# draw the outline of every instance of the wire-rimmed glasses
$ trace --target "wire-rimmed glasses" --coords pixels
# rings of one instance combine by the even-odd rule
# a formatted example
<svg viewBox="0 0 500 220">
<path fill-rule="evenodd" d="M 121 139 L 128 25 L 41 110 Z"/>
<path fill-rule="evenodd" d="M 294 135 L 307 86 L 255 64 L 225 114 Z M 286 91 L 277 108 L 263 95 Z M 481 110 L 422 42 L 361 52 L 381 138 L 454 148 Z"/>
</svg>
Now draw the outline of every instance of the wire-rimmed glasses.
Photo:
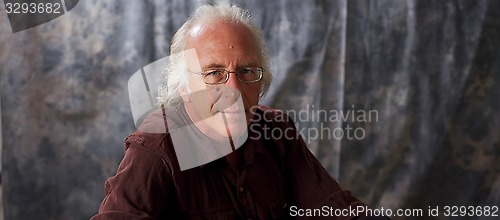
<svg viewBox="0 0 500 220">
<path fill-rule="evenodd" d="M 213 68 L 207 69 L 199 73 L 194 73 L 201 75 L 203 78 L 204 83 L 212 85 L 226 83 L 229 78 L 229 73 L 235 73 L 239 81 L 246 83 L 250 83 L 257 82 L 261 80 L 263 75 L 264 69 L 260 67 L 246 67 L 232 72 L 222 68 Z"/>
</svg>

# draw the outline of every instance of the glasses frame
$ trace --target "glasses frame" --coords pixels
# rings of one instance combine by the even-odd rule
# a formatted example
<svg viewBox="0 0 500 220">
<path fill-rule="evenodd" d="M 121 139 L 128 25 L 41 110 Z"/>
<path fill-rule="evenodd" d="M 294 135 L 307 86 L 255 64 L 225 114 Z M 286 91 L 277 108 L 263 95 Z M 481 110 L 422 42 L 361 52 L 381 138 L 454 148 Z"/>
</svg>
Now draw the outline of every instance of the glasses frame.
<svg viewBox="0 0 500 220">
<path fill-rule="evenodd" d="M 241 82 L 246 83 L 252 83 L 260 81 L 263 78 L 264 70 L 265 72 L 264 68 L 260 67 L 246 67 L 236 71 L 228 71 L 227 69 L 221 68 L 214 68 L 206 70 L 201 72 L 195 73 L 193 74 L 201 75 L 204 83 L 210 85 L 214 85 L 226 83 L 229 79 L 229 75 L 230 73 L 234 73 L 237 75 L 237 79 Z M 260 74 L 258 78 L 258 79 L 250 81 L 245 81 L 241 80 L 238 73 L 247 68 L 256 68 Z M 207 82 L 206 79 L 205 79 L 208 74 L 205 73 L 205 71 L 209 71 L 210 70 L 223 70 L 223 73 L 225 76 L 224 80 L 214 83 Z"/>
</svg>

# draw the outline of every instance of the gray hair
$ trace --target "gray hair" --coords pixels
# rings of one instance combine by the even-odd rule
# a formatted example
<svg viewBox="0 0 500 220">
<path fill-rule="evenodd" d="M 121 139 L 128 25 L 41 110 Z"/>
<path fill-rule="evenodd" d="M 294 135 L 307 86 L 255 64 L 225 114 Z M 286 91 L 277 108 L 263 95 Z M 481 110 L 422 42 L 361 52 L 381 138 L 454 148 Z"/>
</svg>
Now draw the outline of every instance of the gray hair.
<svg viewBox="0 0 500 220">
<path fill-rule="evenodd" d="M 170 56 L 164 74 L 164 83 L 159 89 L 157 98 L 159 103 L 174 106 L 180 103 L 182 100 L 179 93 L 179 89 L 183 88 L 187 89 L 188 82 L 187 67 L 186 63 L 181 61 L 182 57 L 181 53 L 187 50 L 187 41 L 186 37 L 191 29 L 198 23 L 203 22 L 218 20 L 241 24 L 248 28 L 255 37 L 258 49 L 260 61 L 264 70 L 260 91 L 260 97 L 263 97 L 268 91 L 272 78 L 272 74 L 270 71 L 268 59 L 268 51 L 263 38 L 261 29 L 255 25 L 251 13 L 234 5 L 222 4 L 217 6 L 207 5 L 199 7 L 196 11 L 182 26 L 175 34 L 172 40 L 170 51 Z"/>
</svg>

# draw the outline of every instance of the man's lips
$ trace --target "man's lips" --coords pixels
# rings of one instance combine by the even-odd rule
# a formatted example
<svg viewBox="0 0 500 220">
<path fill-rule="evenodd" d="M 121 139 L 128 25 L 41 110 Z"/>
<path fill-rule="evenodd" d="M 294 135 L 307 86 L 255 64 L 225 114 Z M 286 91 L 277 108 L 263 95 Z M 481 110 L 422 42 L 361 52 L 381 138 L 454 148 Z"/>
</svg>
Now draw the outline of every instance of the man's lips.
<svg viewBox="0 0 500 220">
<path fill-rule="evenodd" d="M 224 110 L 219 112 L 222 112 L 220 113 L 231 114 L 240 114 L 248 112 L 245 110 Z"/>
<path fill-rule="evenodd" d="M 246 113 L 245 111 L 224 111 L 219 113 L 223 114 L 225 117 L 234 118 L 245 117 Z"/>
<path fill-rule="evenodd" d="M 249 112 L 246 110 L 227 110 L 229 109 L 222 110 L 218 110 L 215 108 L 213 108 L 211 109 L 213 114 L 221 113 L 228 114 L 246 114 Z"/>
<path fill-rule="evenodd" d="M 211 106 L 211 112 L 214 114 L 218 113 L 235 114 L 243 114 L 247 112 L 247 110 L 242 108 L 244 107 L 237 104 L 237 102 L 231 103 L 231 105 L 223 105 L 227 103 L 225 103 L 221 104 L 221 102 L 217 102 Z"/>
</svg>

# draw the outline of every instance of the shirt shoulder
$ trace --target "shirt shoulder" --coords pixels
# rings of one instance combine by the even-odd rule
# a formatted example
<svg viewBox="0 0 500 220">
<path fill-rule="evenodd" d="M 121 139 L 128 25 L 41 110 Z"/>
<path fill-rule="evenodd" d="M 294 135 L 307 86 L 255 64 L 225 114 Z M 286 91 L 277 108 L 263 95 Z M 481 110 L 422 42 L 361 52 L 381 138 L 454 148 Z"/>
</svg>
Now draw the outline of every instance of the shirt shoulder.
<svg viewBox="0 0 500 220">
<path fill-rule="evenodd" d="M 125 138 L 124 147 L 126 152 L 128 148 L 132 147 L 151 152 L 169 164 L 170 167 L 175 167 L 176 161 L 175 153 L 173 149 L 166 121 L 166 114 L 165 110 L 160 107 L 152 112 L 146 117 L 138 128 L 131 134 Z"/>
</svg>

